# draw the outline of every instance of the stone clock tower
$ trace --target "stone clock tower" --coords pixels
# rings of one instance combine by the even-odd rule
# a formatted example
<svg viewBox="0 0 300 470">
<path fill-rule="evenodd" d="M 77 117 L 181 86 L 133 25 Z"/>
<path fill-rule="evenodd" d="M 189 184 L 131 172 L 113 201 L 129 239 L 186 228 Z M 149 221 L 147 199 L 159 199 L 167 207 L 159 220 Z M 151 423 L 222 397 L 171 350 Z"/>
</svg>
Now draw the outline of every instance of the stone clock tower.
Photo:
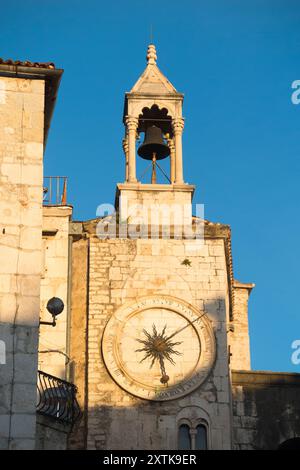
<svg viewBox="0 0 300 470">
<path fill-rule="evenodd" d="M 70 447 L 94 449 L 229 449 L 233 447 L 232 434 L 233 425 L 231 369 L 250 369 L 247 311 L 248 295 L 254 285 L 237 283 L 233 278 L 229 226 L 209 222 L 191 209 L 194 186 L 184 183 L 182 140 L 184 121 L 182 114 L 183 95 L 177 91 L 158 68 L 155 46 L 149 45 L 146 69 L 125 98 L 124 115 L 125 136 L 123 140 L 125 167 L 125 181 L 117 185 L 114 215 L 72 225 L 73 236 L 72 269 L 71 355 L 74 360 L 73 377 L 78 387 L 84 417 L 78 430 L 71 438 Z M 151 174 L 150 182 L 137 179 L 136 164 L 137 154 L 146 160 Z M 169 159 L 168 171 L 163 170 L 160 160 Z M 166 183 L 158 182 L 158 172 L 164 173 Z M 145 139 L 137 151 L 137 138 Z"/>
</svg>

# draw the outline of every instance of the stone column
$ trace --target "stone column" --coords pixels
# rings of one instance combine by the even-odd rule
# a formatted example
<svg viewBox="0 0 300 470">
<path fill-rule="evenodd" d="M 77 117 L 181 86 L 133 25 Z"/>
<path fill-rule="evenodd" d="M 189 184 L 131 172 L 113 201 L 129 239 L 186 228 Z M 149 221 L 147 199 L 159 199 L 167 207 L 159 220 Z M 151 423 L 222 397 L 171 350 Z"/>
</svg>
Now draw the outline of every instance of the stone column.
<svg viewBox="0 0 300 470">
<path fill-rule="evenodd" d="M 122 142 L 124 154 L 125 156 L 125 181 L 128 182 L 128 176 L 129 178 L 128 172 L 129 174 L 128 167 L 128 135 L 126 135 Z"/>
<path fill-rule="evenodd" d="M 137 181 L 136 176 L 136 154 L 135 150 L 136 138 L 136 133 L 138 125 L 138 118 L 126 116 L 126 121 L 128 136 L 128 182 L 132 183 Z"/>
<path fill-rule="evenodd" d="M 196 450 L 196 440 L 197 430 L 193 428 L 191 429 L 190 430 L 191 446 L 191 450 Z"/>
<path fill-rule="evenodd" d="M 184 126 L 184 122 L 183 118 L 176 118 L 172 120 L 172 124 L 174 136 L 175 144 L 175 183 L 179 184 L 183 184 L 184 182 L 183 177 L 183 173 L 182 150 L 182 134 Z"/>
<path fill-rule="evenodd" d="M 174 183 L 175 179 L 175 146 L 173 138 L 169 138 L 167 141 L 168 145 L 170 149 L 170 179 L 171 183 Z"/>
</svg>

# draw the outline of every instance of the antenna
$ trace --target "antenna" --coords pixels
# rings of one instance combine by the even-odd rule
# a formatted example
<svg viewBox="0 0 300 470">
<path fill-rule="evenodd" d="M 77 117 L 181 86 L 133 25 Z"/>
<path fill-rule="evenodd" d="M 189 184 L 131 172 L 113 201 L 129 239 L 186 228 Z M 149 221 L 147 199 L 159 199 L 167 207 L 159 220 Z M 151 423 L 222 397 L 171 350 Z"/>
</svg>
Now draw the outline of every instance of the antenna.
<svg viewBox="0 0 300 470">
<path fill-rule="evenodd" d="M 153 26 L 151 22 L 150 27 L 150 44 L 153 44 Z"/>
</svg>

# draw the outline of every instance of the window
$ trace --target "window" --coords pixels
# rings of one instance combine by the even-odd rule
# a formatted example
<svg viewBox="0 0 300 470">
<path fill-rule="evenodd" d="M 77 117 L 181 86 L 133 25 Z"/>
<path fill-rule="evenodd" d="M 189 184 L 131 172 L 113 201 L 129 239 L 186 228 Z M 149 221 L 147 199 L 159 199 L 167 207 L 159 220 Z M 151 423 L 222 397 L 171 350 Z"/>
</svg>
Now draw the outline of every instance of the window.
<svg viewBox="0 0 300 470">
<path fill-rule="evenodd" d="M 207 432 L 206 427 L 202 424 L 200 425 L 198 425 L 196 429 L 196 435 L 195 450 L 206 450 L 207 448 Z"/>
<path fill-rule="evenodd" d="M 191 444 L 190 427 L 186 424 L 181 424 L 179 428 L 179 450 L 190 450 L 192 449 Z"/>
<path fill-rule="evenodd" d="M 188 424 L 184 423 L 179 426 L 178 439 L 178 450 L 205 450 L 208 448 L 207 443 L 207 427 L 203 424 L 199 424 L 195 427 L 193 427 Z"/>
</svg>

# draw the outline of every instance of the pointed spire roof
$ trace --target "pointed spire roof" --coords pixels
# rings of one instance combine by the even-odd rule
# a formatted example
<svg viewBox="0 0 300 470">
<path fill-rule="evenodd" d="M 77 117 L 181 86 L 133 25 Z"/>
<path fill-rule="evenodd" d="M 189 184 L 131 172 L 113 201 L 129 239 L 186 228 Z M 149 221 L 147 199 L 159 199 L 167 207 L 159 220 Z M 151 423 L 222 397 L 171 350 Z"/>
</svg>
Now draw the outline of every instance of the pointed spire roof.
<svg viewBox="0 0 300 470">
<path fill-rule="evenodd" d="M 160 95 L 161 94 L 179 94 L 175 88 L 166 77 L 165 77 L 156 64 L 157 56 L 155 45 L 151 44 L 148 46 L 147 57 L 147 64 L 146 68 L 140 77 L 131 90 L 130 93 L 139 93 Z"/>
</svg>

